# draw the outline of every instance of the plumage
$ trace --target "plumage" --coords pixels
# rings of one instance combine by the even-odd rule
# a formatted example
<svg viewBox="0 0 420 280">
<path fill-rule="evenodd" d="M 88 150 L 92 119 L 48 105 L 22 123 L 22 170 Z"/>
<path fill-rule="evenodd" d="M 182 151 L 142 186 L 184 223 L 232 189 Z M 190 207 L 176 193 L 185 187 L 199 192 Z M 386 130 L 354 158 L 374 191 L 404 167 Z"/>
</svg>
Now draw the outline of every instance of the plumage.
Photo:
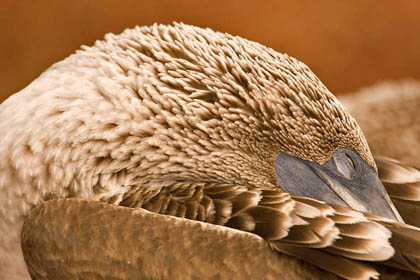
<svg viewBox="0 0 420 280">
<path fill-rule="evenodd" d="M 297 257 L 347 279 L 366 279 L 379 276 L 375 266 L 388 265 L 419 273 L 420 232 L 417 228 L 388 219 L 284 192 L 278 178 L 287 157 L 304 172 L 309 165 L 332 186 L 348 181 L 350 168 L 368 171 L 377 178 L 375 163 L 361 130 L 349 113 L 306 66 L 295 59 L 241 38 L 181 24 L 170 26 L 158 25 L 127 30 L 120 35 L 108 34 L 104 41 L 97 41 L 93 47 L 86 47 L 53 66 L 27 87 L 4 102 L 0 109 L 0 276 L 18 279 L 26 278 L 20 243 L 31 275 L 37 279 L 80 276 L 98 278 L 105 276 L 126 279 L 135 277 L 180 278 L 182 270 L 193 278 L 199 274 L 206 278 L 259 277 L 264 274 L 274 278 L 287 273 L 288 265 L 297 264 L 290 272 L 290 277 L 336 277 L 287 257 L 283 253 Z M 273 260 L 261 268 L 255 260 L 239 263 L 231 260 L 236 251 L 240 260 L 245 251 L 243 239 L 262 254 L 260 261 Z M 224 248 L 213 249 L 195 237 L 198 229 L 211 240 L 216 236 L 225 236 Z M 163 235 L 173 227 L 181 240 L 175 240 L 171 254 L 159 251 L 171 240 Z M 379 195 L 387 209 L 393 207 L 381 184 L 369 193 Z M 344 192 L 343 204 L 359 202 L 352 192 Z M 332 167 L 345 179 L 328 181 Z M 161 260 L 157 265 L 146 262 L 153 253 Z M 20 236 L 24 218 L 36 206 L 25 222 L 21 241 Z M 206 258 L 216 259 L 216 264 L 205 262 Z M 265 243 L 248 231 L 265 239 Z M 162 236 L 155 239 L 148 235 Z M 185 262 L 186 253 L 191 257 Z M 195 260 L 195 266 L 187 267 Z"/>
<path fill-rule="evenodd" d="M 207 223 L 197 222 L 165 215 L 152 215 L 141 209 L 134 209 L 95 202 L 50 200 L 45 204 L 36 208 L 25 224 L 23 235 L 24 242 L 29 242 L 33 248 L 25 257 L 29 259 L 31 264 L 30 268 L 41 280 L 48 270 L 52 278 L 65 279 L 77 271 L 82 275 L 88 275 L 97 279 L 111 276 L 117 279 L 244 279 L 254 278 L 275 279 L 308 279 L 308 274 L 315 279 L 337 279 L 337 277 L 286 255 L 279 256 L 264 240 L 256 235 Z M 67 236 L 79 244 L 77 251 L 71 246 L 72 242 L 45 242 L 50 239 L 55 240 L 57 236 Z M 107 258 L 94 261 L 99 252 L 107 252 Z M 43 251 L 42 262 L 39 261 L 38 249 Z M 58 215 L 68 217 L 68 219 L 54 219 Z M 35 225 L 38 229 L 35 234 L 31 231 Z M 107 221 L 109 216 L 120 218 Z M 30 229 L 28 237 L 25 229 Z M 92 232 L 96 238 L 92 241 Z M 202 249 L 206 249 L 205 255 Z"/>
</svg>

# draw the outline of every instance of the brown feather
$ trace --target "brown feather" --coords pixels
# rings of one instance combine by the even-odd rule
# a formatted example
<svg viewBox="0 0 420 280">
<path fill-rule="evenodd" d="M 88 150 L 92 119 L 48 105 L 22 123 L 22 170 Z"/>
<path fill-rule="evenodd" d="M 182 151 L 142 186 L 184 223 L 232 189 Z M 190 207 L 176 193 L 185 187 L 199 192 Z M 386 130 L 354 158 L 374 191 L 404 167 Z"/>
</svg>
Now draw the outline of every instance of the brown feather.
<svg viewBox="0 0 420 280">
<path fill-rule="evenodd" d="M 35 208 L 25 223 L 22 240 L 26 259 L 32 275 L 38 279 L 44 279 L 43 275 L 69 277 L 76 271 L 81 275 L 87 275 L 92 268 L 98 277 L 113 275 L 117 279 L 125 279 L 157 277 L 190 279 L 198 276 L 207 278 L 214 274 L 223 279 L 242 278 L 269 277 L 293 279 L 300 279 L 308 277 L 312 279 L 335 279 L 332 275 L 325 272 L 313 271 L 306 264 L 293 262 L 281 254 L 273 259 L 273 252 L 256 236 L 222 227 L 159 215 L 138 209 L 133 209 L 95 202 L 75 199 L 49 201 Z M 332 254 L 328 252 L 281 240 L 269 241 L 270 246 L 275 250 L 301 259 L 347 279 L 367 279 L 378 276 L 376 268 L 380 270 L 383 279 L 392 279 L 393 275 L 402 275 L 406 279 L 416 279 L 412 274 L 390 271 L 374 263 L 359 262 L 340 255 L 347 249 L 338 250 Z M 407 257 L 403 254 L 419 251 L 417 229 L 378 217 L 367 215 L 368 219 L 380 222 L 399 235 L 393 242 L 398 253 L 389 261 L 384 264 L 414 271 L 419 268 L 412 257 Z M 110 259 L 95 259 L 96 250 L 100 251 L 105 250 L 112 254 Z M 163 250 L 172 258 L 166 259 L 156 254 L 156 250 Z M 398 243 L 408 241 L 401 238 L 409 239 L 409 248 L 399 247 Z M 188 266 L 176 265 L 183 262 L 193 256 L 197 261 L 190 260 Z M 93 234 L 101 233 L 101 237 L 92 243 Z M 364 228 L 368 223 L 379 226 L 376 222 L 361 222 Z M 52 219 L 48 217 L 60 215 L 63 219 Z M 68 238 L 79 241 L 75 244 L 68 242 Z M 295 197 L 298 201 L 307 199 Z M 167 228 L 167 224 L 171 224 L 171 228 Z M 352 211 L 347 211 L 348 216 Z M 86 255 L 85 259 L 79 258 Z M 167 261 L 172 262 L 169 266 Z"/>
<path fill-rule="evenodd" d="M 379 176 L 392 200 L 406 223 L 416 226 L 420 226 L 420 220 L 418 214 L 420 214 L 420 170 L 413 166 L 402 162 L 384 157 L 377 157 L 375 158 L 378 168 Z"/>
<path fill-rule="evenodd" d="M 268 190 L 255 190 L 242 186 L 210 183 L 206 184 L 200 184 L 201 195 L 194 195 L 198 192 L 187 191 L 191 188 L 197 189 L 197 184 L 183 182 L 182 187 L 177 183 L 178 188 L 171 188 L 169 184 L 167 190 L 172 189 L 178 194 L 180 189 L 184 190 L 182 194 L 190 194 L 182 197 L 188 202 L 195 201 L 198 206 L 205 197 L 209 202 L 205 203 L 215 206 L 209 208 L 205 220 L 214 223 L 257 234 L 274 244 L 287 244 L 298 247 L 293 250 L 289 249 L 286 253 L 290 254 L 301 248 L 319 248 L 331 253 L 355 260 L 384 261 L 391 258 L 387 263 L 396 267 L 416 272 L 420 267 L 416 262 L 417 255 L 413 254 L 414 250 L 420 252 L 420 237 L 418 229 L 393 222 L 389 220 L 349 209 L 345 207 L 327 204 L 313 199 L 288 195 L 280 191 Z M 158 195 L 160 200 L 167 200 L 161 197 L 165 194 L 180 203 L 183 201 L 169 192 L 160 192 Z M 322 267 L 329 266 L 327 257 Z M 316 266 L 324 260 L 317 260 Z M 166 212 L 159 212 L 163 214 L 171 214 Z M 194 200 L 189 198 L 194 196 Z"/>
<path fill-rule="evenodd" d="M 23 229 L 22 242 L 28 268 L 33 279 L 71 279 L 77 278 L 100 279 L 106 278 L 119 279 L 274 279 L 339 279 L 332 274 L 321 270 L 311 265 L 272 250 L 266 242 L 258 236 L 219 226 L 149 212 L 142 209 L 135 209 L 79 199 L 59 199 L 48 201 L 34 208 L 26 221 Z M 63 218 L 54 219 L 57 215 Z"/>
<path fill-rule="evenodd" d="M 329 253 L 309 248 L 302 248 L 288 245 L 277 242 L 269 244 L 276 250 L 304 260 L 310 263 L 336 274 L 341 277 L 348 279 L 372 279 L 370 278 L 378 279 L 379 274 L 372 266 L 355 261 Z"/>
</svg>

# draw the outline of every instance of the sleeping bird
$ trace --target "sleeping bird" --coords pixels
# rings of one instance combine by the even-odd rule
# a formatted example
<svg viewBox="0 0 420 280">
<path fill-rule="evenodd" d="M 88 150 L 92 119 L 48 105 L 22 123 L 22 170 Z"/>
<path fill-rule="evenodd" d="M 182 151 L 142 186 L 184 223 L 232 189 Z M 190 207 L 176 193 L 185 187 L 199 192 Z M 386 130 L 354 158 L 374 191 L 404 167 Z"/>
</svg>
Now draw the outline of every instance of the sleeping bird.
<svg viewBox="0 0 420 280">
<path fill-rule="evenodd" d="M 84 47 L 64 60 L 53 65 L 28 86 L 2 103 L 0 109 L 0 277 L 8 279 L 105 278 L 125 279 L 250 278 L 287 275 L 287 266 L 266 271 L 247 265 L 240 267 L 227 265 L 223 258 L 235 251 L 241 259 L 241 247 L 252 246 L 276 262 L 282 257 L 293 256 L 346 279 L 368 279 L 380 276 L 375 266 L 389 266 L 415 273 L 420 273 L 420 231 L 416 227 L 405 224 L 378 177 L 376 165 L 363 134 L 356 121 L 305 64 L 289 56 L 236 36 L 182 24 L 130 28 L 119 35 L 108 34 L 92 47 Z M 200 250 L 200 230 L 207 240 L 224 238 L 226 251 Z M 183 233 L 183 241 L 157 238 L 171 227 Z M 186 262 L 180 261 L 180 251 L 197 252 Z M 163 263 L 155 267 L 144 265 L 154 256 Z M 180 249 L 172 254 L 163 252 L 163 245 Z M 193 261 L 202 271 L 195 273 L 189 263 Z M 220 263 L 205 261 L 219 256 Z M 311 274 L 314 266 L 307 266 L 304 270 Z M 187 274 L 181 275 L 175 264 Z"/>
</svg>

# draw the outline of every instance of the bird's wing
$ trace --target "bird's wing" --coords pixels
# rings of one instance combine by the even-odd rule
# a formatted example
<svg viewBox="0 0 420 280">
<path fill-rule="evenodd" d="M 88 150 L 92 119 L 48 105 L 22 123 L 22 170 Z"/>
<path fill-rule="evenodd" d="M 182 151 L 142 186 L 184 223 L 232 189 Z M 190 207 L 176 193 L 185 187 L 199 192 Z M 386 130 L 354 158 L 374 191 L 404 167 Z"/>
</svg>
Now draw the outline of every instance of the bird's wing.
<svg viewBox="0 0 420 280">
<path fill-rule="evenodd" d="M 386 157 L 374 157 L 377 164 L 379 176 L 391 198 L 396 207 L 406 223 L 419 227 L 420 227 L 420 170 L 414 166 Z"/>
<path fill-rule="evenodd" d="M 279 191 L 250 189 L 242 186 L 192 183 L 194 191 L 189 188 L 178 188 L 165 192 L 143 204 L 142 207 L 164 215 L 146 212 L 154 217 L 160 217 L 160 222 L 138 225 L 126 217 L 136 217 L 143 219 L 146 211 L 127 207 L 114 206 L 91 201 L 65 200 L 50 201 L 36 208 L 25 222 L 22 238 L 22 246 L 31 275 L 68 273 L 85 269 L 83 273 L 95 273 L 129 267 L 134 271 L 148 268 L 139 266 L 146 264 L 151 250 L 157 255 L 166 256 L 160 260 L 165 271 L 173 276 L 173 265 L 163 264 L 169 260 L 179 263 L 184 258 L 183 266 L 188 267 L 190 261 L 196 259 L 198 265 L 210 273 L 205 277 L 211 279 L 212 269 L 232 273 L 242 269 L 245 276 L 255 278 L 256 270 L 231 260 L 234 256 L 247 256 L 257 264 L 265 259 L 256 261 L 253 249 L 262 246 L 246 232 L 254 233 L 264 238 L 273 249 L 299 258 L 347 279 L 367 279 L 379 276 L 373 265 L 358 260 L 377 261 L 381 262 L 391 259 L 387 264 L 419 273 L 420 231 L 416 228 L 341 207 L 333 206 L 311 199 L 291 196 Z M 206 232 L 214 226 L 224 232 L 225 243 L 234 242 L 216 249 L 208 243 L 187 241 L 195 235 L 184 228 L 174 231 L 174 224 L 198 224 L 201 229 L 200 235 L 211 239 Z M 190 247 L 191 251 L 199 250 L 198 256 L 167 252 L 161 248 L 170 242 L 174 248 L 181 246 Z M 238 251 L 224 252 L 231 250 L 232 244 L 238 245 L 244 239 L 250 239 L 249 247 Z M 267 273 L 281 273 L 271 264 L 260 268 Z M 222 261 L 223 265 L 213 263 L 199 264 L 211 256 Z M 135 202 L 128 198 L 122 201 L 127 204 Z M 144 243 L 146 236 L 157 236 Z M 58 269 L 57 260 L 62 260 L 62 268 Z M 221 225 L 241 230 L 229 230 Z M 188 219 L 208 222 L 202 224 Z M 89 256 L 81 254 L 83 248 Z M 160 269 L 151 270 L 151 275 Z M 70 266 L 69 258 L 74 260 Z M 112 241 L 114 245 L 105 245 Z"/>
<path fill-rule="evenodd" d="M 106 203 L 76 199 L 61 199 L 48 201 L 34 208 L 24 225 L 22 239 L 22 247 L 29 272 L 33 279 L 209 279 L 305 279 L 309 274 L 315 279 L 338 279 L 334 275 L 318 269 L 295 258 L 279 254 L 270 248 L 267 242 L 256 235 L 216 225 L 165 215 L 156 214 L 143 209 L 116 206 Z"/>
</svg>

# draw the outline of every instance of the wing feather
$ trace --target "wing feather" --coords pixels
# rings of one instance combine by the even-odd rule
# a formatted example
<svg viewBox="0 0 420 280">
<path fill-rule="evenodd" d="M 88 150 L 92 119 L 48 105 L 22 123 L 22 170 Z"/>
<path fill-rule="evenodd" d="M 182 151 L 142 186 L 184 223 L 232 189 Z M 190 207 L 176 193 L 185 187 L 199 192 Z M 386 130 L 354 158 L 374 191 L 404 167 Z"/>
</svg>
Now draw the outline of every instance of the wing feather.
<svg viewBox="0 0 420 280">
<path fill-rule="evenodd" d="M 297 247 L 279 242 L 271 243 L 270 244 L 272 248 L 280 252 L 299 258 L 337 275 L 346 279 L 367 279 L 372 279 L 370 278 L 378 279 L 379 273 L 371 265 L 348 259 L 335 254 L 310 248 Z"/>
<path fill-rule="evenodd" d="M 176 188 L 170 186 L 142 204 L 143 208 L 162 214 L 177 216 L 185 219 L 202 221 L 256 234 L 265 239 L 272 249 L 301 259 L 346 279 L 360 279 L 377 278 L 376 264 L 382 264 L 413 272 L 420 273 L 420 230 L 412 226 L 395 222 L 390 220 L 336 205 L 329 205 L 323 202 L 308 198 L 295 196 L 275 190 L 263 190 L 234 185 L 192 182 L 181 185 L 178 181 Z"/>
<path fill-rule="evenodd" d="M 206 204 L 215 206 L 209 212 L 214 217 L 213 223 L 257 234 L 267 240 L 273 248 L 281 248 L 281 252 L 291 254 L 300 250 L 318 249 L 314 251 L 310 251 L 313 256 L 317 252 L 323 252 L 313 263 L 310 258 L 304 260 L 321 267 L 326 267 L 330 267 L 329 270 L 343 277 L 343 272 L 338 268 L 332 268 L 330 257 L 322 258 L 321 256 L 333 256 L 354 260 L 384 262 L 389 265 L 418 273 L 417 254 L 414 252 L 420 252 L 420 237 L 419 232 L 416 228 L 340 206 L 327 204 L 310 198 L 295 196 L 275 190 L 262 190 L 234 185 L 221 185 L 212 183 L 202 185 L 202 196 L 213 202 Z M 370 271 L 367 275 L 376 275 L 373 267 L 368 266 Z M 345 278 L 352 279 L 352 275 L 346 273 Z M 294 256 L 296 257 L 303 256 L 303 252 Z M 204 221 L 211 222 L 210 218 L 205 218 Z M 322 266 L 319 262 L 326 262 Z M 195 201 L 200 204 L 200 200 Z"/>
<path fill-rule="evenodd" d="M 414 166 L 392 159 L 384 157 L 374 157 L 377 164 L 379 176 L 385 187 L 391 199 L 406 223 L 419 227 L 420 227 L 420 170 Z"/>
</svg>

